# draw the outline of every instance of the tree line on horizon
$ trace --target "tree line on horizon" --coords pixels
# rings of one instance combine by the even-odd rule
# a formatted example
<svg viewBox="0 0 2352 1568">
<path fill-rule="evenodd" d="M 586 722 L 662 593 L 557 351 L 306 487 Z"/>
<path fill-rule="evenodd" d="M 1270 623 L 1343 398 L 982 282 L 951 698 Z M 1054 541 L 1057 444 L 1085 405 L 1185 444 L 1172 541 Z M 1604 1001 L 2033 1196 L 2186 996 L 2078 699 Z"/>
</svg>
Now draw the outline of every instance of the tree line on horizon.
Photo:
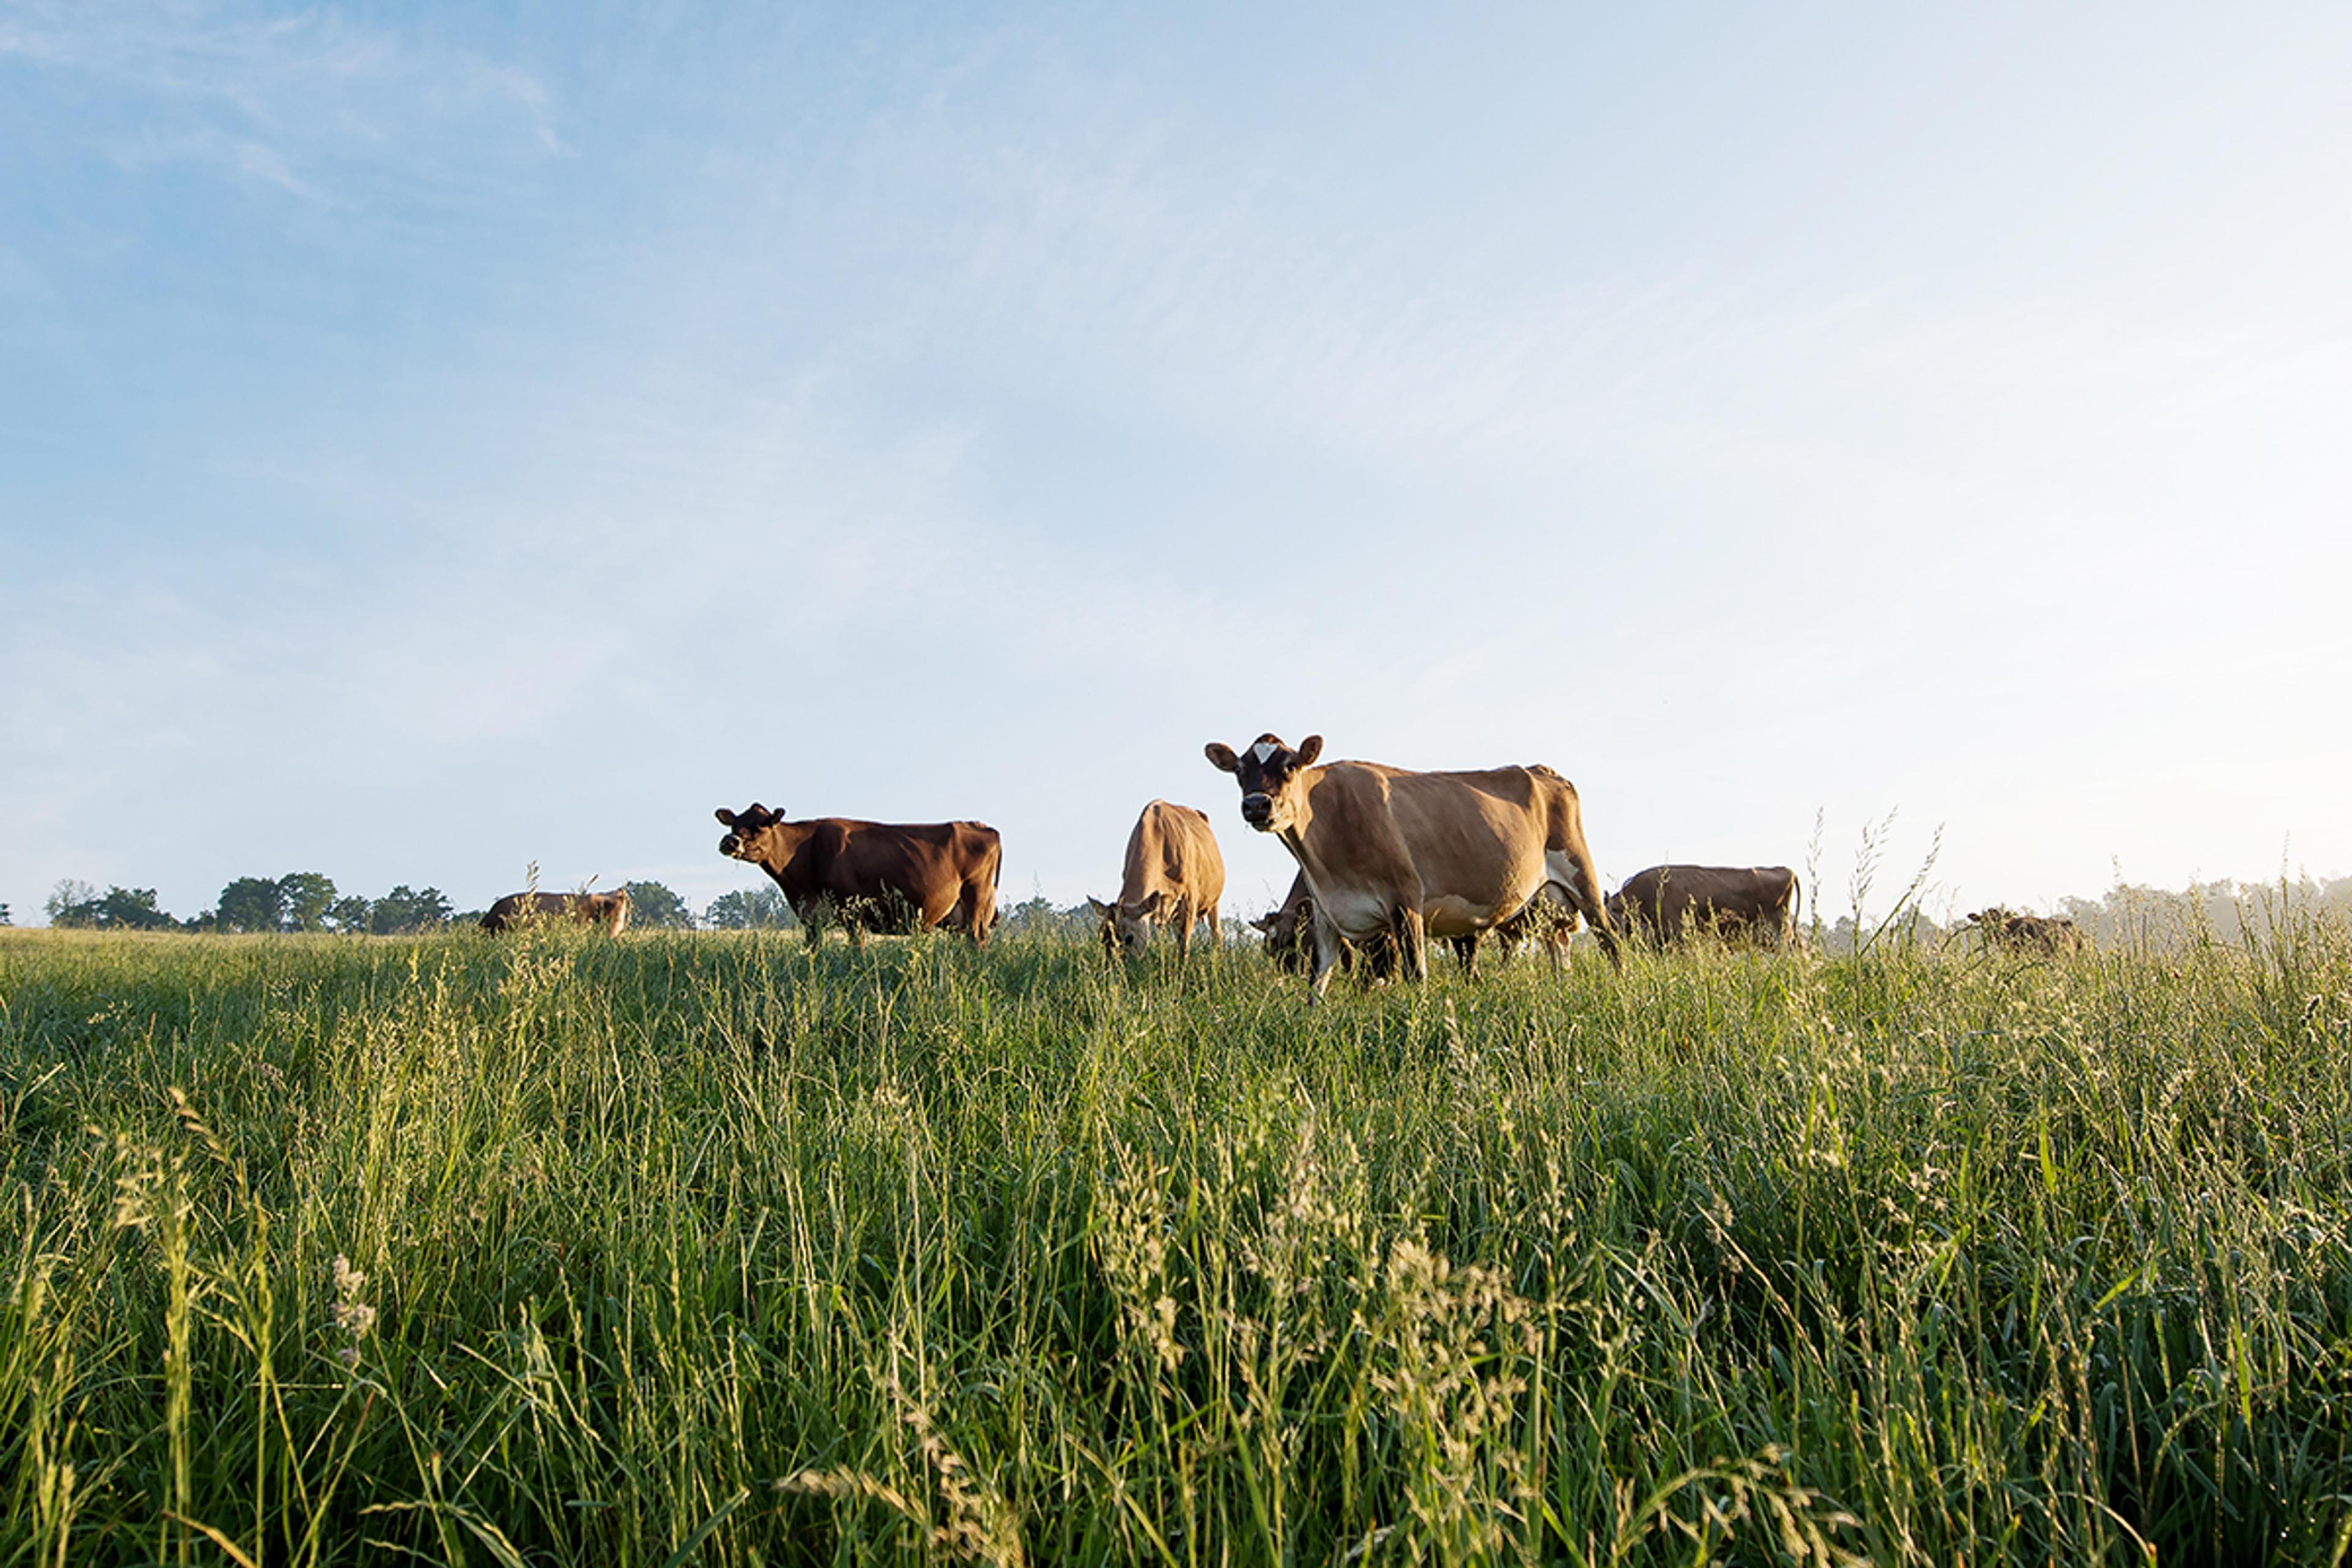
<svg viewBox="0 0 2352 1568">
<path fill-rule="evenodd" d="M 71 878 L 59 881 L 43 906 L 51 925 L 61 929 L 391 935 L 424 932 L 478 922 L 483 910 L 456 910 L 438 888 L 397 885 L 378 899 L 343 893 L 321 872 L 293 872 L 278 878 L 240 877 L 225 886 L 214 908 L 183 920 L 160 908 L 156 889 L 110 886 L 103 891 Z M 2295 914 L 2323 914 L 2352 923 L 2352 877 L 2318 880 L 2307 876 L 2263 884 L 2217 879 L 2171 890 L 2121 882 L 2098 899 L 2064 898 L 2049 912 L 2073 921 L 2096 947 L 2143 942 L 2169 946 L 2203 938 L 2233 944 L 2268 932 Z M 634 928 L 662 930 L 790 929 L 798 923 L 779 889 L 756 888 L 723 893 L 698 912 L 682 896 L 657 880 L 626 881 Z M 1941 921 L 1925 911 L 1916 884 L 1883 921 L 1810 910 L 1805 922 L 1824 952 L 1847 953 L 1892 933 L 1910 941 L 1937 942 L 1970 928 L 1956 909 Z M 1097 921 L 1084 901 L 1064 908 L 1040 895 L 1003 907 L 999 928 L 1003 934 L 1091 935 Z M 9 906 L 0 901 L 0 927 L 11 924 Z"/>
<path fill-rule="evenodd" d="M 72 878 L 59 881 L 43 906 L 52 926 L 66 929 L 245 933 L 413 934 L 479 921 L 483 910 L 457 910 L 440 889 L 399 884 L 377 899 L 342 891 L 323 873 L 304 870 L 273 878 L 246 876 L 235 879 L 224 888 L 213 908 L 183 920 L 160 908 L 157 890 L 111 885 L 103 891 Z M 738 930 L 783 928 L 795 923 L 788 904 L 775 889 L 739 889 L 721 895 L 698 914 L 685 898 L 657 880 L 624 883 L 631 901 L 631 924 L 644 928 Z M 0 924 L 7 924 L 7 906 L 0 903 Z"/>
</svg>

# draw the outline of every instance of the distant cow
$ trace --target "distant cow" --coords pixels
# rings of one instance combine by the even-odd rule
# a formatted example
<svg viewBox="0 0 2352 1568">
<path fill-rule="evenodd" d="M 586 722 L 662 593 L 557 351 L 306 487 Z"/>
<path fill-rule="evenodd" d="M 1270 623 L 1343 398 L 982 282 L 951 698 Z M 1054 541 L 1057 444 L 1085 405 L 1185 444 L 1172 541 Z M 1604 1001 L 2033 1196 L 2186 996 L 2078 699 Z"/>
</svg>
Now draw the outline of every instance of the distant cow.
<svg viewBox="0 0 2352 1568">
<path fill-rule="evenodd" d="M 1237 777 L 1245 823 L 1278 837 L 1298 863 L 1313 901 L 1311 987 L 1319 994 L 1346 942 L 1391 942 L 1408 978 L 1426 977 L 1426 938 L 1475 937 L 1508 921 L 1549 885 L 1592 924 L 1613 960 L 1617 938 L 1599 896 L 1597 873 L 1582 837 L 1579 800 L 1570 781 L 1541 765 L 1467 772 L 1418 773 L 1360 761 L 1316 765 L 1322 738 L 1311 735 L 1295 752 L 1267 733 L 1241 753 L 1218 742 L 1204 747 L 1212 764 Z"/>
<path fill-rule="evenodd" d="M 866 931 L 925 931 L 944 924 L 984 946 L 994 920 L 1002 844 L 996 829 L 972 821 L 904 826 L 832 817 L 793 822 L 755 802 L 740 814 L 719 807 L 714 816 L 729 829 L 719 844 L 721 854 L 759 866 L 774 880 L 816 944 L 827 921 L 837 919 L 860 942 Z"/>
<path fill-rule="evenodd" d="M 632 904 L 625 889 L 601 893 L 517 892 L 499 898 L 481 918 L 480 929 L 494 934 L 536 919 L 568 919 L 583 925 L 601 926 L 615 936 L 626 927 Z"/>
<path fill-rule="evenodd" d="M 1796 875 L 1785 867 L 1736 868 L 1666 865 L 1638 871 L 1607 901 L 1610 911 L 1626 929 L 1643 931 L 1654 942 L 1675 942 L 1695 935 L 1750 937 L 1768 945 L 1779 947 L 1793 939 L 1801 891 Z"/>
<path fill-rule="evenodd" d="M 2087 949 L 2086 940 L 2070 919 L 2017 914 L 1998 906 L 1967 915 L 1966 920 L 1976 925 L 1988 942 L 2016 952 L 2056 957 L 2078 955 Z"/>
<path fill-rule="evenodd" d="M 1140 952 L 1150 940 L 1154 924 L 1165 922 L 1173 930 L 1180 960 L 1187 956 L 1193 925 L 1205 919 L 1213 940 L 1220 939 L 1219 909 L 1225 880 L 1224 866 L 1207 816 L 1196 809 L 1155 799 L 1143 809 L 1126 846 L 1121 886 L 1116 905 L 1087 900 L 1101 923 L 1106 952 Z"/>
</svg>

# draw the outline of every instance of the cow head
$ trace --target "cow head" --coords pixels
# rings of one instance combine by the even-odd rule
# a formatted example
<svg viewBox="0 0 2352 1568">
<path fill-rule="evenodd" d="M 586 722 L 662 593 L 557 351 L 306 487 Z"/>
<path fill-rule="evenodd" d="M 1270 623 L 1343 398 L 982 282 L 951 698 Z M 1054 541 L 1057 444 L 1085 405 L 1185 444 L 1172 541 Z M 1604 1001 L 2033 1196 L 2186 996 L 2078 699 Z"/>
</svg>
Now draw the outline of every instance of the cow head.
<svg viewBox="0 0 2352 1568">
<path fill-rule="evenodd" d="M 1168 915 L 1169 895 L 1163 890 L 1157 890 L 1135 903 L 1107 904 L 1089 897 L 1088 905 L 1100 922 L 1100 936 L 1107 952 L 1114 954 L 1123 952 L 1129 955 L 1139 954 L 1149 942 L 1155 923 Z"/>
<path fill-rule="evenodd" d="M 1296 820 L 1301 774 L 1314 763 L 1323 746 L 1320 735 L 1309 735 L 1295 752 L 1272 734 L 1266 732 L 1241 754 L 1221 742 L 1210 742 L 1204 750 L 1208 760 L 1220 770 L 1235 774 L 1242 792 L 1242 814 L 1245 822 L 1259 832 L 1282 832 Z"/>
<path fill-rule="evenodd" d="M 722 807 L 715 812 L 716 819 L 729 829 L 719 844 L 719 852 L 730 858 L 746 860 L 758 859 L 760 844 L 783 818 L 781 811 L 772 811 L 755 801 L 744 812 L 737 813 Z"/>
</svg>

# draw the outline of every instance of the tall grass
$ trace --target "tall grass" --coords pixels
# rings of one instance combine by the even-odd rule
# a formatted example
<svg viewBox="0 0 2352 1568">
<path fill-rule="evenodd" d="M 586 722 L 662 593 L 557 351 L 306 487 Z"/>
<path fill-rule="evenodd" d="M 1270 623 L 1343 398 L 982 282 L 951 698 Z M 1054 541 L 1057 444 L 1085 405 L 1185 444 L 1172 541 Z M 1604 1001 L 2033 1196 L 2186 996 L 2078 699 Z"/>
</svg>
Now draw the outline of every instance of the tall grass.
<svg viewBox="0 0 2352 1568">
<path fill-rule="evenodd" d="M 2336 1562 L 2352 1533 L 2352 956 L 2339 930 L 2306 920 L 2242 947 L 2137 948 L 2069 965 L 1921 951 L 1892 938 L 1843 960 L 1698 952 L 1552 974 L 1538 962 L 1407 989 L 1336 989 L 1320 1009 L 1248 951 L 1116 965 L 1080 942 L 871 942 L 863 952 L 758 934 L 359 941 L 0 935 L 0 1142 L 9 1177 L 0 1262 L 0 1562 L 272 1563 L 1265 1562 Z"/>
</svg>

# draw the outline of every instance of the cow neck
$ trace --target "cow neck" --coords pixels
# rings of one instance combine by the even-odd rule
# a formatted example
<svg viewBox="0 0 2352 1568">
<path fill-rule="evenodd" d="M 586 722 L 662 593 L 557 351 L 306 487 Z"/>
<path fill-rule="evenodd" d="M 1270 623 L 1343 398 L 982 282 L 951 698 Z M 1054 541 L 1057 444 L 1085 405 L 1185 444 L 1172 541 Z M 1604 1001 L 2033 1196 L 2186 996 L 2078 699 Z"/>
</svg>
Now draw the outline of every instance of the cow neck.
<svg viewBox="0 0 2352 1568">
<path fill-rule="evenodd" d="M 1303 869 L 1307 864 L 1305 839 L 1312 816 L 1312 789 L 1320 778 L 1320 769 L 1311 771 L 1310 777 L 1303 781 L 1298 791 L 1297 805 L 1288 825 L 1276 835 Z"/>
<path fill-rule="evenodd" d="M 772 861 L 763 858 L 758 863 L 773 876 L 779 876 L 799 859 L 811 844 L 820 824 L 815 822 L 780 822 L 774 825 L 774 837 L 782 843 L 781 851 Z"/>
</svg>

